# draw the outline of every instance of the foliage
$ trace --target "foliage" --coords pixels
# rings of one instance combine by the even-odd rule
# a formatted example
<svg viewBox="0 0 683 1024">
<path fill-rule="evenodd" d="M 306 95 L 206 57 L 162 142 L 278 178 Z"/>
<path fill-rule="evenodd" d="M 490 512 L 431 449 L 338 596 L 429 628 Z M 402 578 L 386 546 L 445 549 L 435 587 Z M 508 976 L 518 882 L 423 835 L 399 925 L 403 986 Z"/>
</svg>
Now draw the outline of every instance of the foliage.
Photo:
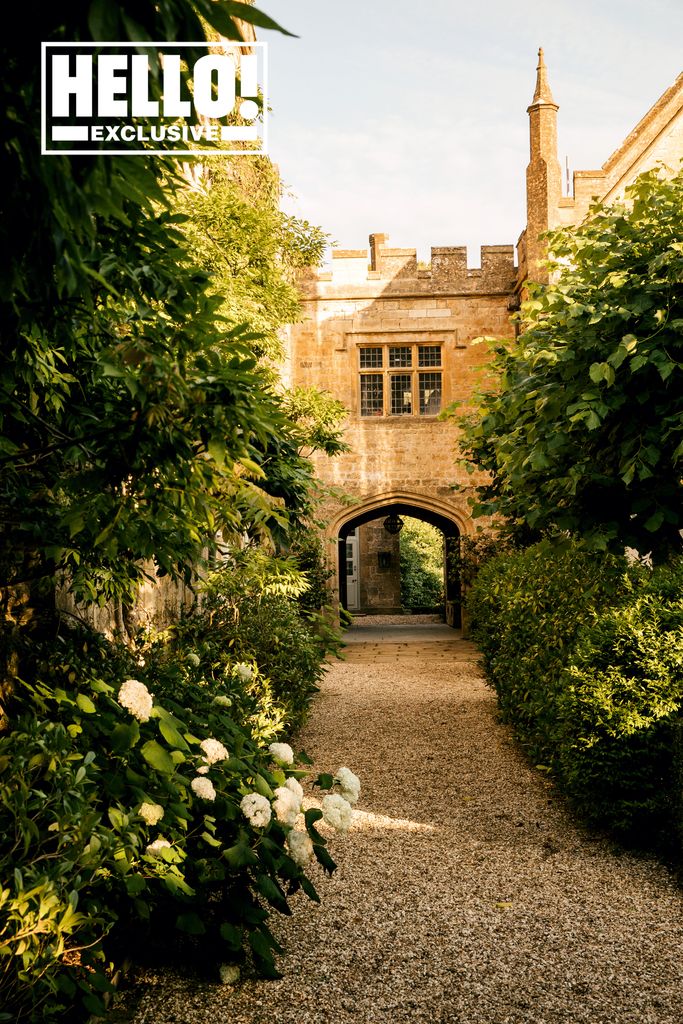
<svg viewBox="0 0 683 1024">
<path fill-rule="evenodd" d="M 671 831 L 676 801 L 673 782 L 674 742 L 683 704 L 683 563 L 660 567 L 651 572 L 638 565 L 629 567 L 624 559 L 589 550 L 572 542 L 559 545 L 544 541 L 522 552 L 502 555 L 489 561 L 477 575 L 468 603 L 473 619 L 473 632 L 483 652 L 488 675 L 496 690 L 504 720 L 510 722 L 532 761 L 550 772 L 587 820 L 647 845 L 661 832 Z"/>
<path fill-rule="evenodd" d="M 309 387 L 297 386 L 286 391 L 283 395 L 283 407 L 289 419 L 296 425 L 302 440 L 299 454 L 309 456 L 318 450 L 332 456 L 351 450 L 343 438 L 343 424 L 347 411 L 341 402 L 333 397 L 330 393 Z"/>
<path fill-rule="evenodd" d="M 243 962 L 248 952 L 262 974 L 277 976 L 272 952 L 281 950 L 267 926 L 270 910 L 289 914 L 288 897 L 301 889 L 314 900 L 318 896 L 301 866 L 291 857 L 286 840 L 292 826 L 272 813 L 264 826 L 254 825 L 240 807 L 244 795 L 255 791 L 270 800 L 288 776 L 301 777 L 294 765 L 283 769 L 266 749 L 280 718 L 276 704 L 261 701 L 266 684 L 256 667 L 224 658 L 219 667 L 207 658 L 214 648 L 199 644 L 190 652 L 171 637 L 149 640 L 134 651 L 110 643 L 99 635 L 82 631 L 32 644 L 22 661 L 32 663 L 31 682 L 19 682 L 9 710 L 13 731 L 0 738 L 0 784 L 2 904 L 0 1003 L 10 1020 L 52 1020 L 63 1006 L 82 1000 L 84 1011 L 101 1013 L 100 993 L 106 989 L 109 962 L 152 949 L 168 954 L 178 947 L 216 968 L 221 960 Z M 125 707 L 120 684 L 133 676 L 151 692 L 150 713 Z M 306 811 L 306 828 L 316 857 L 327 871 L 335 867 L 317 827 L 320 811 Z M 228 758 L 208 759 L 201 742 L 216 739 L 228 750 Z M 161 819 L 153 824 L 143 812 L 144 805 L 158 805 Z M 207 799 L 194 789 L 198 779 L 213 787 Z"/>
<path fill-rule="evenodd" d="M 490 528 L 485 531 L 481 530 L 473 535 L 464 535 L 460 537 L 457 549 L 449 560 L 449 572 L 458 577 L 463 588 L 467 589 L 473 584 L 480 569 L 491 559 L 501 554 L 510 552 L 512 548 L 510 537 L 502 530 Z"/>
<path fill-rule="evenodd" d="M 276 559 L 256 547 L 235 553 L 212 572 L 203 583 L 200 608 L 181 626 L 186 642 L 194 642 L 195 635 L 201 637 L 202 656 L 207 656 L 218 672 L 233 659 L 257 662 L 261 673 L 271 681 L 273 699 L 284 709 L 284 725 L 293 730 L 302 723 L 322 675 L 324 657 L 338 638 L 333 631 L 322 629 L 323 619 L 299 603 L 304 600 L 309 586 L 308 578 L 298 567 L 294 557 Z"/>
<path fill-rule="evenodd" d="M 406 608 L 437 608 L 444 604 L 444 535 L 435 527 L 425 522 L 407 517 L 400 535 L 401 604 Z"/>
<path fill-rule="evenodd" d="M 323 541 L 318 533 L 302 528 L 290 533 L 288 551 L 298 567 L 306 576 L 307 589 L 297 597 L 302 610 L 312 613 L 321 611 L 330 605 L 331 595 L 329 580 L 335 573 L 327 566 L 324 555 Z"/>
<path fill-rule="evenodd" d="M 210 275 L 212 292 L 220 299 L 219 314 L 234 326 L 248 321 L 256 336 L 252 343 L 256 355 L 275 359 L 281 355 L 280 328 L 300 318 L 300 303 L 295 281 L 295 270 L 303 266 L 318 265 L 323 255 L 327 236 L 318 228 L 282 213 L 278 207 L 280 188 L 277 168 L 265 157 L 252 157 L 246 169 L 243 162 L 210 160 L 192 180 L 192 187 L 182 191 L 178 198 L 178 209 L 187 216 L 183 228 L 198 264 Z"/>
<path fill-rule="evenodd" d="M 3 48 L 7 127 L 0 153 L 6 188 L 0 230 L 6 253 L 0 312 L 0 593 L 9 625 L 0 645 L 12 688 L 0 681 L 9 727 L 0 737 L 0 1018 L 21 1021 L 100 1014 L 112 964 L 137 949 L 175 947 L 183 935 L 205 960 L 250 958 L 262 972 L 273 977 L 275 941 L 267 926 L 271 908 L 288 914 L 288 897 L 300 889 L 316 900 L 315 890 L 286 842 L 292 827 L 269 811 L 274 791 L 299 771 L 276 764 L 266 745 L 303 712 L 321 669 L 327 638 L 301 615 L 297 601 L 308 581 L 293 563 L 264 558 L 257 578 L 237 574 L 243 593 L 224 608 L 244 615 L 245 630 L 226 612 L 228 650 L 194 624 L 195 649 L 186 651 L 189 630 L 125 649 L 87 631 L 55 636 L 44 617 L 30 623 L 37 582 L 65 581 L 80 600 L 131 600 L 146 571 L 188 579 L 206 555 L 237 538 L 282 539 L 313 504 L 313 470 L 305 452 L 340 449 L 337 409 L 323 399 L 291 417 L 268 368 L 257 360 L 295 308 L 290 280 L 294 268 L 315 259 L 323 239 L 318 230 L 276 213 L 272 167 L 258 160 L 249 171 L 224 163 L 224 258 L 231 262 L 232 290 L 218 275 L 179 209 L 187 184 L 176 161 L 150 158 L 40 156 L 37 52 L 39 40 L 201 40 L 207 33 L 240 38 L 238 20 L 278 29 L 259 9 L 231 0 L 168 0 L 109 3 L 95 2 L 49 9 Z M 334 867 L 312 808 L 304 816 L 312 853 L 327 871 Z M 125 709 L 121 688 L 126 680 L 154 697 L 151 715 Z M 249 792 L 267 800 L 269 820 L 257 826 L 240 805 Z M 210 739 L 226 746 L 230 756 L 208 763 L 200 745 Z M 149 820 L 149 806 L 164 813 L 157 825 Z M 253 190 L 250 209 L 245 183 L 250 174 Z"/>
<path fill-rule="evenodd" d="M 97 806 L 97 769 L 94 752 L 78 750 L 64 725 L 28 715 L 18 719 L 11 734 L 0 741 L 0 826 L 2 834 L 0 904 L 0 966 L 1 1020 L 48 1019 L 52 1011 L 69 1004 L 78 990 L 88 1012 L 101 1012 L 99 993 L 109 988 L 101 945 L 116 916 L 101 899 L 106 861 L 114 858 L 117 840 Z M 66 966 L 69 955 L 79 965 L 72 970 Z"/>
<path fill-rule="evenodd" d="M 595 205 L 583 225 L 549 234 L 550 265 L 557 279 L 547 287 L 529 287 L 530 297 L 519 314 L 524 333 L 512 347 L 498 346 L 493 365 L 499 386 L 480 397 L 481 407 L 465 421 L 464 447 L 470 466 L 486 470 L 491 476 L 478 490 L 476 512 L 504 516 L 518 532 L 579 535 L 594 547 L 618 551 L 627 545 L 663 560 L 670 550 L 680 550 L 679 530 L 683 527 L 683 392 L 680 379 L 683 355 L 683 173 L 667 178 L 654 171 L 641 175 L 627 191 L 625 201 L 608 206 Z"/>
<path fill-rule="evenodd" d="M 203 39 L 205 23 L 229 38 L 240 37 L 233 16 L 257 24 L 278 27 L 254 7 L 229 0 L 103 4 L 98 2 L 49 10 L 20 34 L 20 43 L 5 44 L 3 85 L 9 126 L 0 154 L 7 189 L 3 194 L 2 241 L 13 260 L 7 261 L 0 304 L 0 507 L 0 585 L 51 578 L 62 569 L 81 599 L 130 598 L 144 573 L 141 562 L 154 557 L 159 573 L 187 577 L 220 530 L 227 535 L 284 521 L 286 502 L 304 492 L 305 467 L 286 463 L 299 446 L 266 374 L 253 360 L 253 330 L 216 320 L 220 302 L 207 275 L 198 269 L 181 228 L 174 197 L 185 184 L 176 161 L 148 158 L 40 156 L 36 53 L 39 39 Z"/>
</svg>

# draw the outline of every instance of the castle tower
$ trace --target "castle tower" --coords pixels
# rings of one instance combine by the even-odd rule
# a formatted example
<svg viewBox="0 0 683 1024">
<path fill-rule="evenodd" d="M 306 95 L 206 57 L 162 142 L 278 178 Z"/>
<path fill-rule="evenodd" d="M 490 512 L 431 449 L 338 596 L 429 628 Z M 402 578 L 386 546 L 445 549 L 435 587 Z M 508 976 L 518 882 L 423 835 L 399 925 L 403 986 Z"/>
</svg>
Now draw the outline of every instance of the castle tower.
<svg viewBox="0 0 683 1024">
<path fill-rule="evenodd" d="M 527 261 L 527 275 L 530 280 L 546 283 L 548 279 L 547 271 L 539 265 L 545 254 L 545 246 L 538 235 L 558 225 L 558 208 L 562 196 L 561 171 L 557 150 L 557 107 L 550 89 L 542 47 L 540 48 L 535 91 L 531 104 L 527 109 L 530 121 L 530 160 L 526 173 L 527 211 L 526 249 Z"/>
</svg>

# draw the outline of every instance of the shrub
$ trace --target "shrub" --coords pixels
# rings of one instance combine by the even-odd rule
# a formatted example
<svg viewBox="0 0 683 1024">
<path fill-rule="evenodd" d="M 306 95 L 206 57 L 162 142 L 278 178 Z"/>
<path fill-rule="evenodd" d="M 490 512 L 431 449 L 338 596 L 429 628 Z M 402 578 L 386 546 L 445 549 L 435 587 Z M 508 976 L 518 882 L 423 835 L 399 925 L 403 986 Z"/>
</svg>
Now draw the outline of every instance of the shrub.
<svg viewBox="0 0 683 1024">
<path fill-rule="evenodd" d="M 85 630 L 28 645 L 20 653 L 24 682 L 18 680 L 8 709 L 12 730 L 0 739 L 0 862 L 5 880 L 0 897 L 4 922 L 0 936 L 0 1004 L 10 1020 L 52 1020 L 80 1000 L 82 1013 L 101 1012 L 99 993 L 108 987 L 106 967 L 125 956 L 152 949 L 192 956 L 216 972 L 220 960 L 242 962 L 248 955 L 262 974 L 278 977 L 272 953 L 281 951 L 267 924 L 271 909 L 289 914 L 288 897 L 299 890 L 316 900 L 316 892 L 288 842 L 293 824 L 279 818 L 273 798 L 289 777 L 301 777 L 294 764 L 282 766 L 267 747 L 280 713 L 260 704 L 267 685 L 253 665 L 222 659 L 220 674 L 194 650 L 186 652 L 169 636 L 131 651 Z M 315 825 L 322 813 L 313 807 L 304 814 L 310 847 L 305 850 L 329 871 L 335 866 Z M 247 816 L 242 800 L 255 793 L 268 810 L 261 822 Z M 333 779 L 320 777 L 328 789 Z"/>
<path fill-rule="evenodd" d="M 550 710 L 568 654 L 584 619 L 593 615 L 600 604 L 615 600 L 621 586 L 627 563 L 613 557 L 599 556 L 572 544 L 561 547 L 545 541 L 520 552 L 502 555 L 489 560 L 479 571 L 466 604 L 472 617 L 471 630 L 483 653 L 487 671 L 497 692 L 504 718 L 514 723 L 522 741 L 533 760 L 547 759 L 549 730 L 556 729 L 554 716 Z"/>
<path fill-rule="evenodd" d="M 106 828 L 97 805 L 97 768 L 94 751 L 79 751 L 65 725 L 27 715 L 16 722 L 12 733 L 0 739 L 0 938 L 0 1020 L 19 1021 L 47 1018 L 70 1003 L 78 990 L 88 1012 L 102 1012 L 98 992 L 109 988 L 101 944 L 117 917 L 102 899 L 107 862 L 113 862 L 116 837 Z"/>
<path fill-rule="evenodd" d="M 323 631 L 323 617 L 300 606 L 299 600 L 307 589 L 308 580 L 292 560 L 272 558 L 259 549 L 248 549 L 237 553 L 208 576 L 204 585 L 200 609 L 187 619 L 181 630 L 186 640 L 194 642 L 213 667 L 211 671 L 221 673 L 225 665 L 235 661 L 253 661 L 258 665 L 261 678 L 267 679 L 272 699 L 283 711 L 282 725 L 291 730 L 303 722 L 323 671 L 324 658 L 337 634 L 331 630 Z"/>
<path fill-rule="evenodd" d="M 400 536 L 401 603 L 404 608 L 440 608 L 444 602 L 444 535 L 436 528 L 427 523 L 415 519 L 407 518 Z"/>
<path fill-rule="evenodd" d="M 576 544 L 555 545 L 543 541 L 520 553 L 493 558 L 479 573 L 469 598 L 474 635 L 481 647 L 490 681 L 495 685 L 504 721 L 510 722 L 531 759 L 551 771 L 562 790 L 568 794 L 588 823 L 612 828 L 619 835 L 642 843 L 671 830 L 675 814 L 674 741 L 683 700 L 683 566 L 663 567 L 650 572 L 617 557 L 586 551 Z"/>
</svg>

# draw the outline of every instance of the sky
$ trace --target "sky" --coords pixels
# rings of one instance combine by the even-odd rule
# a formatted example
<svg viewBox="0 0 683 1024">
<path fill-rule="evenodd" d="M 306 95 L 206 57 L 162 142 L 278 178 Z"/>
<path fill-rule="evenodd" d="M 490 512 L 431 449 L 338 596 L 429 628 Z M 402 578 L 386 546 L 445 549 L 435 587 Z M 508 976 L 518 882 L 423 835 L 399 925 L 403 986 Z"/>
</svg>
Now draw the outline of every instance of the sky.
<svg viewBox="0 0 683 1024">
<path fill-rule="evenodd" d="M 258 38 L 269 42 L 270 156 L 278 165 L 285 188 L 284 209 L 321 226 L 340 248 L 363 248 L 372 232 L 387 232 L 392 246 L 417 248 L 419 259 L 429 260 L 430 246 L 467 245 L 470 266 L 478 266 L 480 245 L 516 243 L 525 222 L 525 170 L 528 159 L 528 107 L 533 96 L 538 46 L 543 46 L 558 113 L 560 162 L 573 170 L 599 167 L 683 69 L 683 3 L 679 0 L 504 0 L 255 0 L 258 6 L 299 38 L 259 30 Z"/>
</svg>

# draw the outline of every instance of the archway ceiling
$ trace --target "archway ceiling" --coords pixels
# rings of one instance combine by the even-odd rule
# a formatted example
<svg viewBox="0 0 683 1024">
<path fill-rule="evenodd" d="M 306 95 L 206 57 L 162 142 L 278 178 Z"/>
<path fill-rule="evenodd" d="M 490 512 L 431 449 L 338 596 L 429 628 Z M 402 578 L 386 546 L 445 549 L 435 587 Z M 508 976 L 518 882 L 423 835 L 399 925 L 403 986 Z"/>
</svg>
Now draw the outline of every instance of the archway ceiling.
<svg viewBox="0 0 683 1024">
<path fill-rule="evenodd" d="M 454 537 L 460 534 L 457 524 L 452 520 L 436 512 L 405 501 L 388 501 L 380 507 L 375 506 L 360 512 L 345 522 L 341 527 L 339 533 L 340 540 L 344 540 L 354 529 L 371 521 L 384 518 L 393 513 L 418 519 L 426 522 L 440 529 L 446 537 Z"/>
</svg>

